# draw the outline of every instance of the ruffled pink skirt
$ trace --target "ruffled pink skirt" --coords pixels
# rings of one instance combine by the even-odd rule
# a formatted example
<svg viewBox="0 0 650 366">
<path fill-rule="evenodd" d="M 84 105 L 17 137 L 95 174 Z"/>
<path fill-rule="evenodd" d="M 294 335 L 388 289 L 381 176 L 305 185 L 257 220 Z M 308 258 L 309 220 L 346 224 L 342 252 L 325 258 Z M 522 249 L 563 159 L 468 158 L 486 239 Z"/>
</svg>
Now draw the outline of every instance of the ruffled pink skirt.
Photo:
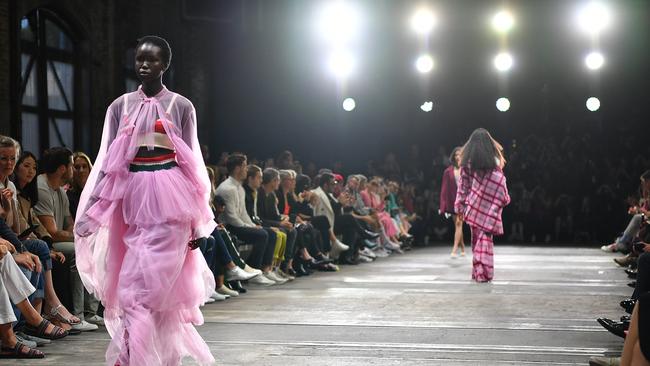
<svg viewBox="0 0 650 366">
<path fill-rule="evenodd" d="M 88 216 L 100 222 L 109 222 L 105 263 L 101 272 L 102 278 L 96 279 L 98 293 L 105 307 L 105 320 L 112 339 L 106 354 L 107 366 L 113 366 L 116 362 L 124 366 L 180 365 L 183 356 L 191 356 L 201 365 L 213 364 L 214 360 L 209 348 L 193 326 L 203 324 L 204 320 L 199 308 L 216 288 L 214 278 L 199 250 L 189 250 L 188 243 L 192 238 L 192 229 L 212 214 L 203 210 L 207 205 L 198 204 L 204 199 L 202 193 L 184 173 L 181 167 L 150 172 L 129 172 L 127 164 L 106 165 L 106 174 L 98 185 L 98 200 L 87 212 Z M 122 154 L 129 140 L 117 138 L 112 145 L 109 154 Z"/>
</svg>

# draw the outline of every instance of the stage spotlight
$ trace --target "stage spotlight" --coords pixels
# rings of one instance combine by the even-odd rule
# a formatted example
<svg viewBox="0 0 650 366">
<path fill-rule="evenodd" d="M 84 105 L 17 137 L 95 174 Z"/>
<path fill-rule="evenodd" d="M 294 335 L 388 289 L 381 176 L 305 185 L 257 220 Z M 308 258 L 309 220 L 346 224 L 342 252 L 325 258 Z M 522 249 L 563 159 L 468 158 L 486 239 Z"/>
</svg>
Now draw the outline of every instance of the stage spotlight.
<svg viewBox="0 0 650 366">
<path fill-rule="evenodd" d="M 414 31 L 419 34 L 426 35 L 430 33 L 436 24 L 436 20 L 434 14 L 428 9 L 419 9 L 414 14 L 411 19 L 411 26 Z"/>
<path fill-rule="evenodd" d="M 508 111 L 510 107 L 510 102 L 508 98 L 502 97 L 496 101 L 496 106 L 499 111 L 504 112 Z"/>
<path fill-rule="evenodd" d="M 578 21 L 580 26 L 586 33 L 597 34 L 609 26 L 610 20 L 610 13 L 603 3 L 595 1 L 590 1 L 580 12 L 578 16 Z"/>
<path fill-rule="evenodd" d="M 328 2 L 322 9 L 317 23 L 318 31 L 324 39 L 334 44 L 339 45 L 345 44 L 352 40 L 356 40 L 360 36 L 361 18 L 359 10 L 348 2 L 341 0 Z"/>
<path fill-rule="evenodd" d="M 591 97 L 587 99 L 586 104 L 587 109 L 592 112 L 599 110 L 600 106 L 600 102 L 598 98 L 594 97 Z"/>
<path fill-rule="evenodd" d="M 354 99 L 352 98 L 347 98 L 343 101 L 342 105 L 344 110 L 349 112 L 355 109 L 356 105 L 356 103 Z"/>
<path fill-rule="evenodd" d="M 433 106 L 433 102 L 431 101 L 426 101 L 420 106 L 421 110 L 425 112 L 429 112 L 432 110 Z"/>
<path fill-rule="evenodd" d="M 434 66 L 434 62 L 431 56 L 426 54 L 417 58 L 415 65 L 417 70 L 421 73 L 426 73 L 430 72 L 433 68 Z"/>
<path fill-rule="evenodd" d="M 492 19 L 492 27 L 498 32 L 503 33 L 507 33 L 513 27 L 514 23 L 514 19 L 511 14 L 507 11 L 499 11 Z"/>
<path fill-rule="evenodd" d="M 330 58 L 328 62 L 329 69 L 335 77 L 343 79 L 348 77 L 353 71 L 355 67 L 355 61 L 354 57 L 350 54 L 342 51 L 340 51 L 333 54 Z"/>
<path fill-rule="evenodd" d="M 513 60 L 512 56 L 508 53 L 506 52 L 502 52 L 497 55 L 494 59 L 494 65 L 497 70 L 502 72 L 507 71 L 511 68 L 513 64 Z"/>
<path fill-rule="evenodd" d="M 585 63 L 587 67 L 588 68 L 592 70 L 596 70 L 601 68 L 602 67 L 604 63 L 604 59 L 603 55 L 599 52 L 590 52 L 585 58 Z"/>
</svg>

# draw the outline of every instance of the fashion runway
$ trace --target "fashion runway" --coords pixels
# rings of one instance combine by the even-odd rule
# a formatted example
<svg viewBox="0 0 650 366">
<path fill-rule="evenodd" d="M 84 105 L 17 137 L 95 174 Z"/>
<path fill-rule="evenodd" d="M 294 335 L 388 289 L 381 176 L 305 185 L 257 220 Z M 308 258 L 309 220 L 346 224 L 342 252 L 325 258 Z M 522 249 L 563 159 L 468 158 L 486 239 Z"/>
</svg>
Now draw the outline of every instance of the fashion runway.
<svg viewBox="0 0 650 366">
<path fill-rule="evenodd" d="M 318 273 L 282 286 L 267 288 L 249 286 L 249 293 L 236 298 L 203 307 L 206 323 L 198 329 L 208 343 L 219 365 L 493 365 L 556 364 L 560 365 L 587 364 L 589 356 L 621 352 L 624 342 L 603 329 L 594 319 L 600 316 L 616 319 L 623 314 L 617 303 L 631 294 L 626 274 L 612 262 L 613 255 L 593 248 L 511 246 L 496 245 L 495 250 L 495 281 L 488 284 L 477 284 L 471 281 L 471 256 L 449 259 L 450 247 L 430 247 L 356 266 L 343 266 L 339 273 Z M 44 347 L 48 358 L 38 361 L 11 361 L 17 365 L 101 365 L 109 338 L 104 330 L 68 338 Z"/>
</svg>

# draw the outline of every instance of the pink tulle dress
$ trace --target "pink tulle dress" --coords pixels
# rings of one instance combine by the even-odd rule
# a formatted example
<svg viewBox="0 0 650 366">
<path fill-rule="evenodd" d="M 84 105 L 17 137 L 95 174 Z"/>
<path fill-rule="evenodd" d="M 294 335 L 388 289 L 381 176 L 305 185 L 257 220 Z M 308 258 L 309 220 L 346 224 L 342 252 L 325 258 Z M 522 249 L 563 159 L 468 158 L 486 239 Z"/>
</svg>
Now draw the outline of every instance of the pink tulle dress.
<svg viewBox="0 0 650 366">
<path fill-rule="evenodd" d="M 190 101 L 164 88 L 156 96 L 148 97 L 140 90 L 120 96 L 108 108 L 104 125 L 101 147 L 94 167 L 82 194 L 76 219 L 75 232 L 76 264 L 86 288 L 104 303 L 106 327 L 112 338 L 106 354 L 106 364 L 128 366 L 180 365 L 183 357 L 191 356 L 201 365 L 214 364 L 214 359 L 207 345 L 193 326 L 204 322 L 199 308 L 212 293 L 215 286 L 214 278 L 199 250 L 191 251 L 187 244 L 191 239 L 209 236 L 216 226 L 209 205 L 210 184 L 201 154 L 197 137 L 195 111 Z M 162 146 L 167 154 L 154 154 Z"/>
</svg>

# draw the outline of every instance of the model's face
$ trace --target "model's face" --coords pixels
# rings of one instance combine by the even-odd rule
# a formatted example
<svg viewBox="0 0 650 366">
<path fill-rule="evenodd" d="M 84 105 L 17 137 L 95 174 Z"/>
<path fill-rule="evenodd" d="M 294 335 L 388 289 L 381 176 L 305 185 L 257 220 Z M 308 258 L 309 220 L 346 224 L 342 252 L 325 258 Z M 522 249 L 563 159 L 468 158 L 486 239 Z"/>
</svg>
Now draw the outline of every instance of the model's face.
<svg viewBox="0 0 650 366">
<path fill-rule="evenodd" d="M 16 168 L 16 176 L 20 185 L 25 185 L 29 183 L 33 180 L 36 175 L 36 171 L 37 167 L 36 162 L 32 157 L 26 157 Z"/>
<path fill-rule="evenodd" d="M 0 177 L 3 181 L 5 179 L 13 173 L 16 165 L 17 157 L 17 149 L 14 147 L 5 147 L 0 149 Z"/>
<path fill-rule="evenodd" d="M 78 182 L 81 187 L 85 186 L 87 180 L 90 172 L 90 167 L 87 160 L 85 158 L 79 157 L 74 160 L 74 166 L 73 164 L 74 172 L 74 178 L 76 182 Z"/>
<path fill-rule="evenodd" d="M 458 151 L 454 153 L 454 161 L 455 161 L 457 166 L 459 166 L 461 161 L 460 152 L 461 151 Z"/>
<path fill-rule="evenodd" d="M 163 62 L 162 51 L 160 47 L 151 43 L 145 43 L 137 48 L 135 56 L 135 69 L 140 81 L 145 82 L 160 78 L 166 70 L 168 65 Z"/>
</svg>

